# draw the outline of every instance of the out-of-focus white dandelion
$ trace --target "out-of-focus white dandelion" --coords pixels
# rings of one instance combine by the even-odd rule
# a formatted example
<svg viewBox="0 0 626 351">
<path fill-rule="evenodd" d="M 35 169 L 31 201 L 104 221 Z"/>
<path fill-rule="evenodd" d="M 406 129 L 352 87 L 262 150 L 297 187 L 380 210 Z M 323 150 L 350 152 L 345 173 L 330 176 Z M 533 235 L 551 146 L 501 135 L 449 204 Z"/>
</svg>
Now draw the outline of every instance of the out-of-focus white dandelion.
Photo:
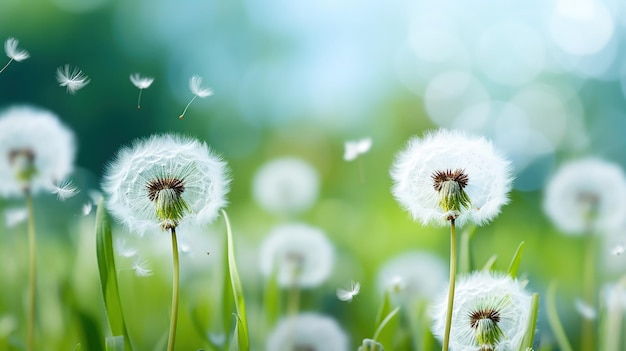
<svg viewBox="0 0 626 351">
<path fill-rule="evenodd" d="M 422 300 L 431 301 L 446 286 L 447 274 L 447 268 L 443 260 L 437 256 L 431 253 L 415 251 L 410 251 L 393 257 L 387 261 L 383 263 L 377 275 L 377 284 L 379 291 L 389 291 L 393 293 L 403 302 L 408 302 Z"/>
<path fill-rule="evenodd" d="M 527 323 L 530 315 L 531 296 L 518 281 L 504 275 L 500 275 L 490 272 L 476 272 L 458 279 L 452 316 L 452 321 L 449 346 L 451 350 L 516 350 L 525 335 Z M 433 322 L 432 327 L 433 334 L 441 340 L 443 338 L 446 321 L 447 303 L 447 293 L 440 296 L 439 301 L 433 306 L 432 313 Z"/>
<path fill-rule="evenodd" d="M 28 106 L 15 106 L 4 111 L 0 116 L 0 196 L 22 196 L 26 191 L 33 194 L 44 189 L 51 190 L 50 184 L 65 178 L 72 172 L 75 153 L 75 145 L 73 133 L 61 123 L 56 115 L 49 111 Z"/>
<path fill-rule="evenodd" d="M 550 180 L 546 188 L 543 205 L 544 211 L 557 227 L 566 234 L 579 235 L 590 232 L 596 232 L 607 233 L 618 229 L 625 224 L 626 216 L 626 178 L 621 168 L 616 164 L 596 158 L 589 158 L 581 160 L 572 161 L 561 166 Z"/>
<path fill-rule="evenodd" d="M 592 320 L 596 319 L 597 315 L 597 313 L 595 309 L 590 305 L 583 300 L 581 299 L 576 299 L 575 303 L 575 307 L 579 314 L 585 318 L 585 319 Z"/>
<path fill-rule="evenodd" d="M 8 208 L 4 210 L 5 218 L 5 222 L 7 227 L 11 228 L 27 220 L 28 212 L 27 208 L 23 207 L 17 207 L 15 208 Z"/>
<path fill-rule="evenodd" d="M 58 200 L 63 201 L 73 197 L 81 191 L 73 183 L 70 179 L 66 179 L 58 184 L 54 184 L 53 183 L 51 193 L 57 195 Z"/>
<path fill-rule="evenodd" d="M 0 69 L 1 74 L 13 61 L 20 62 L 30 57 L 29 53 L 25 50 L 18 48 L 19 41 L 17 39 L 10 37 L 5 41 L 4 46 L 5 53 L 10 60 L 2 69 Z"/>
<path fill-rule="evenodd" d="M 397 155 L 390 172 L 394 183 L 392 192 L 397 201 L 411 214 L 414 220 L 418 220 L 425 225 L 432 223 L 444 226 L 453 218 L 458 226 L 469 221 L 479 225 L 489 222 L 498 215 L 502 206 L 508 202 L 508 194 L 512 185 L 511 169 L 510 162 L 500 155 L 489 140 L 481 137 L 473 137 L 458 131 L 439 130 L 427 134 L 422 138 L 415 137 L 410 140 L 406 148 Z"/>
<path fill-rule="evenodd" d="M 334 261 L 334 250 L 331 243 L 322 230 L 305 224 L 298 223 L 282 224 L 273 229 L 261 245 L 259 257 L 260 261 L 260 269 L 263 274 L 268 277 L 276 270 L 278 284 L 283 287 L 289 287 L 296 286 L 304 288 L 317 286 L 327 279 L 332 272 Z"/>
<path fill-rule="evenodd" d="M 370 149 L 372 145 L 372 139 L 368 137 L 363 139 L 351 141 L 346 141 L 345 146 L 343 159 L 346 161 L 352 161 L 356 159 L 359 155 L 367 153 Z"/>
<path fill-rule="evenodd" d="M 298 315 L 286 318 L 281 320 L 267 338 L 266 346 L 266 350 L 277 351 L 309 350 L 310 351 L 348 351 L 349 338 L 346 334 L 334 319 L 315 313 L 303 313 Z"/>
<path fill-rule="evenodd" d="M 350 302 L 359 294 L 360 290 L 360 283 L 356 281 L 351 281 L 349 286 L 345 288 L 338 288 L 336 294 L 338 299 L 342 301 Z"/>
<path fill-rule="evenodd" d="M 93 206 L 91 202 L 86 202 L 88 203 L 84 203 L 81 209 L 82 214 L 85 216 L 89 215 L 91 213 L 92 209 Z"/>
<path fill-rule="evenodd" d="M 180 114 L 179 119 L 183 119 L 186 112 L 191 103 L 198 97 L 203 98 L 213 95 L 213 90 L 209 88 L 202 87 L 202 78 L 196 75 L 191 77 L 189 84 L 189 88 L 194 95 L 190 101 L 189 101 L 181 115 Z"/>
<path fill-rule="evenodd" d="M 56 77 L 58 82 L 61 87 L 66 87 L 68 93 L 75 94 L 79 90 L 86 86 L 91 80 L 77 67 L 72 67 L 68 64 L 65 65 L 57 68 Z"/>
<path fill-rule="evenodd" d="M 107 204 L 112 215 L 134 232 L 141 235 L 150 230 L 164 229 L 169 230 L 186 221 L 194 222 L 199 225 L 206 225 L 218 216 L 218 212 L 226 203 L 226 197 L 230 180 L 227 176 L 226 163 L 203 143 L 188 137 L 164 134 L 136 141 L 132 146 L 122 148 L 114 160 L 107 167 L 102 188 L 108 196 Z"/>
<path fill-rule="evenodd" d="M 133 261 L 132 268 L 133 270 L 137 276 L 142 277 L 151 276 L 152 274 L 152 270 L 149 266 L 149 262 L 144 258 L 140 257 L 138 257 Z"/>
<path fill-rule="evenodd" d="M 145 89 L 149 88 L 155 79 L 151 77 L 142 77 L 139 73 L 135 73 L 130 75 L 130 79 L 133 85 L 139 89 L 139 93 L 137 103 L 137 108 L 140 109 L 140 103 L 142 92 Z"/>
<path fill-rule="evenodd" d="M 136 248 L 130 247 L 128 246 L 127 241 L 123 238 L 117 238 L 114 242 L 114 248 L 116 253 L 121 256 L 127 258 L 135 256 L 138 252 Z"/>
<path fill-rule="evenodd" d="M 320 182 L 318 173 L 310 164 L 300 159 L 292 157 L 284 157 L 269 161 L 262 166 L 256 173 L 253 180 L 253 196 L 257 203 L 269 212 L 288 215 L 300 213 L 310 208 L 318 198 Z"/>
<path fill-rule="evenodd" d="M 611 254 L 617 256 L 618 256 L 622 254 L 626 251 L 626 245 L 623 244 L 625 243 L 620 243 L 615 245 L 614 245 L 611 250 Z"/>
</svg>

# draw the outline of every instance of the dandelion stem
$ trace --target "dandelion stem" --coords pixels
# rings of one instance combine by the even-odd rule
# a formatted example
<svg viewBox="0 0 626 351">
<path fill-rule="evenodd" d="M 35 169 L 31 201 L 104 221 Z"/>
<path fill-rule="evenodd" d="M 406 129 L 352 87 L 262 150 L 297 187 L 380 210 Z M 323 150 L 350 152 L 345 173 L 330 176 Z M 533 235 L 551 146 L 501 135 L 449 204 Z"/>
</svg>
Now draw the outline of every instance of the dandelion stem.
<svg viewBox="0 0 626 351">
<path fill-rule="evenodd" d="M 293 283 L 289 289 L 288 302 L 287 310 L 288 316 L 292 317 L 297 315 L 299 309 L 300 299 L 300 290 L 298 286 L 295 282 L 295 277 Z"/>
<path fill-rule="evenodd" d="M 594 300 L 594 296 L 595 284 L 594 280 L 595 268 L 595 262 L 596 242 L 595 237 L 590 230 L 586 236 L 583 281 L 584 293 L 583 297 L 585 302 L 588 306 L 595 307 Z M 594 323 L 593 319 L 583 317 L 582 324 L 581 350 L 586 351 L 591 351 L 595 350 L 594 343 Z"/>
<path fill-rule="evenodd" d="M 137 104 L 137 108 L 140 109 L 140 103 L 142 92 L 143 89 L 139 89 L 138 99 Z"/>
<path fill-rule="evenodd" d="M 450 333 L 452 318 L 454 295 L 455 287 L 456 265 L 456 236 L 455 219 L 450 219 L 450 276 L 447 308 L 446 323 L 444 335 L 444 339 L 442 347 L 442 351 L 447 351 L 448 349 Z"/>
<path fill-rule="evenodd" d="M 32 201 L 32 197 L 29 191 L 26 191 L 26 200 L 28 211 L 28 229 L 29 251 L 29 301 L 28 322 L 27 351 L 34 351 L 35 314 L 36 280 L 36 249 L 35 232 L 34 213 Z"/>
<path fill-rule="evenodd" d="M 170 324 L 168 344 L 167 351 L 173 351 L 174 349 L 177 325 L 178 309 L 178 303 L 179 299 L 178 295 L 179 291 L 179 280 L 180 276 L 179 261 L 179 255 L 175 227 L 171 228 L 172 245 L 173 255 L 173 279 L 172 292 L 171 319 Z"/>
<path fill-rule="evenodd" d="M 192 99 L 189 101 L 181 115 L 180 114 L 179 119 L 183 119 L 184 116 L 191 103 L 196 99 L 198 95 L 194 95 Z"/>
<path fill-rule="evenodd" d="M 2 69 L 0 69 L 0 73 L 2 73 L 10 64 L 13 60 L 12 57 Z"/>
</svg>

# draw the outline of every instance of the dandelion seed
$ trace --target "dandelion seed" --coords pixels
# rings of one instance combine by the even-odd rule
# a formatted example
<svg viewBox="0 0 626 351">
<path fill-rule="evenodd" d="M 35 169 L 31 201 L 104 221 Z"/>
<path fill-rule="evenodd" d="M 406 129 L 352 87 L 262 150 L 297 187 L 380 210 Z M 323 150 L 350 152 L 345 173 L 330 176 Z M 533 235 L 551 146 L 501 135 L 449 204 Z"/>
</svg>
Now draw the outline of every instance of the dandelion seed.
<svg viewBox="0 0 626 351">
<path fill-rule="evenodd" d="M 315 313 L 303 313 L 295 316 L 286 318 L 281 320 L 267 338 L 266 346 L 266 350 L 279 351 L 301 350 L 324 351 L 349 351 L 349 341 L 348 337 L 334 319 Z"/>
<path fill-rule="evenodd" d="M 290 223 L 275 227 L 261 245 L 259 257 L 260 261 L 260 270 L 267 278 L 277 269 L 277 280 L 279 285 L 283 287 L 292 287 L 294 284 L 299 287 L 313 287 L 319 285 L 331 275 L 334 263 L 334 251 L 331 243 L 322 230 L 300 223 Z"/>
<path fill-rule="evenodd" d="M 135 256 L 137 253 L 137 249 L 129 247 L 126 240 L 122 238 L 117 238 L 114 242 L 114 246 L 115 250 L 120 256 L 128 258 Z"/>
<path fill-rule="evenodd" d="M 198 97 L 203 98 L 213 95 L 212 89 L 208 88 L 204 88 L 201 86 L 202 82 L 202 78 L 194 74 L 190 80 L 189 85 L 190 90 L 194 95 L 187 105 L 182 113 L 178 118 L 182 120 L 186 112 L 191 103 Z"/>
<path fill-rule="evenodd" d="M 136 275 L 140 277 L 144 277 L 153 275 L 152 274 L 152 270 L 149 266 L 149 262 L 145 259 L 140 257 L 136 257 L 138 258 L 133 262 L 132 268 Z"/>
<path fill-rule="evenodd" d="M 69 94 L 74 94 L 88 84 L 91 80 L 77 67 L 71 68 L 69 64 L 67 64 L 62 67 L 57 68 L 56 75 L 57 80 L 61 87 L 65 86 Z"/>
<path fill-rule="evenodd" d="M 338 288 L 336 293 L 339 300 L 343 301 L 350 302 L 359 294 L 360 290 L 360 283 L 355 281 L 351 281 L 350 286 L 347 288 Z"/>
<path fill-rule="evenodd" d="M 611 254 L 617 256 L 623 254 L 626 250 L 626 246 L 623 244 L 625 243 L 620 243 L 616 245 L 611 249 Z"/>
<path fill-rule="evenodd" d="M 91 202 L 84 203 L 81 209 L 83 215 L 86 216 L 90 214 L 93 206 Z"/>
<path fill-rule="evenodd" d="M 146 89 L 150 87 L 154 80 L 154 78 L 150 77 L 141 77 L 140 73 L 130 74 L 130 79 L 133 85 L 137 87 L 139 89 L 139 93 L 137 103 L 137 108 L 140 109 L 140 102 L 143 89 Z"/>
<path fill-rule="evenodd" d="M 73 133 L 61 123 L 56 115 L 48 111 L 28 106 L 15 106 L 4 111 L 0 116 L 0 180 L 0 196 L 23 196 L 25 191 L 34 194 L 41 190 L 49 190 L 52 179 L 65 179 L 72 171 L 75 152 L 74 139 Z"/>
<path fill-rule="evenodd" d="M 20 208 L 7 208 L 4 213 L 5 215 L 5 220 L 7 227 L 11 228 L 27 220 L 28 212 L 27 208 L 18 207 Z"/>
<path fill-rule="evenodd" d="M 358 140 L 345 142 L 345 149 L 343 157 L 345 161 L 352 161 L 356 159 L 359 155 L 367 153 L 370 149 L 372 145 L 372 138 L 365 138 Z"/>
<path fill-rule="evenodd" d="M 575 304 L 576 309 L 580 315 L 589 320 L 594 320 L 597 316 L 596 310 L 590 305 L 581 299 L 576 299 Z"/>
<path fill-rule="evenodd" d="M 20 62 L 26 59 L 30 56 L 28 52 L 22 49 L 18 49 L 19 40 L 11 37 L 5 41 L 4 47 L 5 53 L 10 60 L 2 69 L 0 69 L 1 74 L 13 61 Z"/>
<path fill-rule="evenodd" d="M 68 199 L 73 197 L 81 191 L 73 184 L 71 180 L 66 179 L 57 185 L 53 185 L 52 193 L 57 195 L 57 197 L 60 201 L 64 201 Z"/>
<path fill-rule="evenodd" d="M 561 231 L 566 234 L 577 235 L 592 232 L 608 233 L 620 229 L 626 218 L 626 177 L 620 166 L 614 163 L 594 158 L 588 158 L 566 163 L 559 168 L 547 185 L 544 198 L 543 209 L 548 216 Z"/>
<path fill-rule="evenodd" d="M 153 136 L 147 139 L 136 141 L 132 147 L 121 149 L 116 158 L 107 168 L 102 188 L 108 196 L 108 208 L 114 217 L 123 223 L 132 231 L 140 235 L 149 230 L 171 229 L 186 221 L 193 221 L 200 226 L 206 224 L 218 217 L 218 212 L 226 203 L 225 196 L 228 191 L 229 180 L 225 163 L 203 143 L 191 138 L 167 134 Z"/>
</svg>

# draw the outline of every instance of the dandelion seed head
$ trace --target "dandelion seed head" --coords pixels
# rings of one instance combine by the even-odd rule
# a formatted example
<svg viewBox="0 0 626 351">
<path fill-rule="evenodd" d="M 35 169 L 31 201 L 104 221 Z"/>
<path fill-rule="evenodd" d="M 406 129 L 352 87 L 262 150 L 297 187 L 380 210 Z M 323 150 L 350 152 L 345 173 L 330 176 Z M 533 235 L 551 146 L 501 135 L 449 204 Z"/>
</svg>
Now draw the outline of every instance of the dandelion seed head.
<svg viewBox="0 0 626 351">
<path fill-rule="evenodd" d="M 199 76 L 195 75 L 191 77 L 189 84 L 189 88 L 193 94 L 201 98 L 204 98 L 213 95 L 213 93 L 212 89 L 202 87 L 202 78 Z"/>
<path fill-rule="evenodd" d="M 350 302 L 359 294 L 360 290 L 360 283 L 355 281 L 351 281 L 349 286 L 345 288 L 338 288 L 336 294 L 338 299 L 342 301 Z"/>
<path fill-rule="evenodd" d="M 279 351 L 292 351 L 296 350 L 317 351 L 348 351 L 349 347 L 349 339 L 347 335 L 334 319 L 315 313 L 301 313 L 301 314 L 283 319 L 278 323 L 267 339 L 266 346 L 266 350 Z"/>
<path fill-rule="evenodd" d="M 283 287 L 289 287 L 294 285 L 305 288 L 317 286 L 327 279 L 332 272 L 334 261 L 334 250 L 332 244 L 322 230 L 305 224 L 297 223 L 288 223 L 274 228 L 261 244 L 259 257 L 260 261 L 260 271 L 268 278 L 276 270 L 278 284 Z"/>
<path fill-rule="evenodd" d="M 5 42 L 4 46 L 5 54 L 11 59 L 18 62 L 22 61 L 30 57 L 29 53 L 25 50 L 18 48 L 19 41 L 17 39 L 10 37 Z"/>
<path fill-rule="evenodd" d="M 81 191 L 73 183 L 70 179 L 64 179 L 61 183 L 57 184 L 53 184 L 51 192 L 57 196 L 58 200 L 63 201 L 73 197 Z"/>
<path fill-rule="evenodd" d="M 372 138 L 365 138 L 358 140 L 350 141 L 346 141 L 344 146 L 344 154 L 343 159 L 346 161 L 352 161 L 356 159 L 359 155 L 367 153 L 370 149 L 372 145 Z"/>
<path fill-rule="evenodd" d="M 11 107 L 3 111 L 0 115 L 0 196 L 22 196 L 26 188 L 34 194 L 42 190 L 50 190 L 50 184 L 55 181 L 64 179 L 72 172 L 75 153 L 75 141 L 73 133 L 61 123 L 56 115 L 49 111 L 24 105 Z"/>
<path fill-rule="evenodd" d="M 27 208 L 23 207 L 16 208 L 8 208 L 4 211 L 6 227 L 11 228 L 17 225 L 26 221 L 28 216 L 28 212 Z"/>
<path fill-rule="evenodd" d="M 397 201 L 411 214 L 414 220 L 418 220 L 425 225 L 432 223 L 438 225 L 446 225 L 450 219 L 455 219 L 458 226 L 471 222 L 481 225 L 493 220 L 499 213 L 502 206 L 508 202 L 508 193 L 512 188 L 511 163 L 500 155 L 491 142 L 484 138 L 469 136 L 462 132 L 442 129 L 428 134 L 421 138 L 416 137 L 410 140 L 406 148 L 397 155 L 390 172 L 394 183 L 392 192 Z"/>
<path fill-rule="evenodd" d="M 284 157 L 275 159 L 266 163 L 255 173 L 253 181 L 253 195 L 258 204 L 268 211 L 273 213 L 282 214 L 295 214 L 303 212 L 309 209 L 318 198 L 320 185 L 319 176 L 316 170 L 308 163 L 300 159 L 291 157 Z"/>
<path fill-rule="evenodd" d="M 505 275 L 496 274 L 491 272 L 477 272 L 464 276 L 457 280 L 450 336 L 450 350 L 477 350 L 481 349 L 510 350 L 516 349 L 524 337 L 530 312 L 531 294 L 524 289 L 521 283 Z M 432 330 L 434 335 L 439 339 L 443 339 L 446 321 L 447 303 L 447 290 L 445 294 L 441 294 L 432 309 L 431 314 L 433 319 Z"/>
<path fill-rule="evenodd" d="M 130 79 L 133 85 L 139 89 L 146 89 L 150 87 L 154 80 L 154 78 L 150 77 L 142 77 L 139 73 L 135 73 L 130 75 Z"/>
<path fill-rule="evenodd" d="M 57 68 L 56 77 L 58 82 L 61 87 L 66 87 L 68 93 L 74 94 L 87 85 L 91 80 L 77 67 L 72 67 L 68 64 Z"/>
<path fill-rule="evenodd" d="M 170 229 L 184 222 L 191 222 L 202 226 L 214 220 L 218 215 L 218 211 L 227 204 L 225 197 L 229 189 L 229 180 L 227 173 L 226 163 L 203 143 L 188 137 L 165 134 L 153 136 L 136 141 L 131 147 L 125 147 L 120 150 L 114 161 L 109 164 L 105 173 L 103 189 L 108 196 L 107 205 L 113 216 L 128 227 L 132 231 L 140 235 L 149 230 Z"/>
<path fill-rule="evenodd" d="M 607 233 L 619 229 L 626 223 L 626 178 L 620 166 L 614 163 L 595 158 L 587 158 L 563 164 L 552 177 L 546 186 L 543 204 L 544 211 L 556 226 L 565 234 L 580 235 L 590 231 L 595 232 Z"/>
</svg>

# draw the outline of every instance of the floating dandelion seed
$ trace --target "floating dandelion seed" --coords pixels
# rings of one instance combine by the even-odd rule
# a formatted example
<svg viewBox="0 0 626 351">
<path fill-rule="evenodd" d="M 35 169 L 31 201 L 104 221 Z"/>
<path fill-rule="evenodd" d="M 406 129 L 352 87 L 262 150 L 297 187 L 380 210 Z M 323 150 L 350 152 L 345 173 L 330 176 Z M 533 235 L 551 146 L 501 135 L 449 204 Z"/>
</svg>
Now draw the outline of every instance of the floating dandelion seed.
<svg viewBox="0 0 626 351">
<path fill-rule="evenodd" d="M 315 313 L 304 313 L 281 320 L 267 338 L 266 346 L 266 350 L 279 351 L 293 351 L 297 350 L 316 351 L 345 351 L 349 350 L 348 344 L 349 340 L 346 334 L 334 319 Z"/>
<path fill-rule="evenodd" d="M 88 84 L 91 80 L 77 67 L 71 68 L 69 64 L 67 64 L 62 67 L 57 68 L 56 75 L 57 80 L 61 87 L 65 86 L 67 89 L 67 93 L 74 94 Z"/>
<path fill-rule="evenodd" d="M 27 208 L 23 207 L 17 208 L 9 208 L 4 211 L 5 217 L 5 222 L 7 227 L 11 228 L 25 221 L 28 216 L 28 212 Z"/>
<path fill-rule="evenodd" d="M 1 74 L 13 61 L 20 62 L 26 59 L 31 55 L 25 50 L 18 49 L 19 40 L 11 37 L 5 41 L 4 47 L 5 53 L 10 60 L 2 69 L 0 69 Z"/>
<path fill-rule="evenodd" d="M 350 302 L 359 294 L 360 290 L 360 283 L 355 281 L 351 281 L 349 287 L 344 289 L 345 288 L 338 288 L 336 294 L 337 294 L 337 298 L 342 301 Z"/>
<path fill-rule="evenodd" d="M 576 299 L 575 304 L 576 309 L 580 315 L 589 320 L 594 320 L 597 316 L 596 310 L 590 305 L 585 302 L 584 300 L 580 299 Z"/>
<path fill-rule="evenodd" d="M 149 266 L 149 263 L 145 258 L 137 257 L 135 261 L 133 262 L 132 267 L 133 270 L 137 276 L 142 277 L 151 276 L 152 274 L 152 270 Z"/>
<path fill-rule="evenodd" d="M 117 238 L 114 243 L 115 252 L 117 252 L 120 256 L 128 258 L 131 257 L 135 256 L 137 253 L 137 249 L 128 246 L 126 240 L 122 238 Z"/>
<path fill-rule="evenodd" d="M 64 201 L 74 196 L 81 191 L 73 184 L 71 180 L 66 179 L 57 185 L 53 185 L 52 193 L 57 195 L 57 197 L 60 201 Z"/>
<path fill-rule="evenodd" d="M 198 97 L 203 98 L 213 95 L 213 91 L 209 88 L 204 88 L 201 86 L 202 82 L 202 78 L 194 74 L 190 80 L 189 85 L 190 90 L 194 95 L 187 105 L 182 113 L 178 118 L 182 120 L 186 112 L 191 103 Z"/>
<path fill-rule="evenodd" d="M 372 145 L 372 138 L 365 138 L 360 140 L 350 141 L 345 141 L 345 148 L 344 155 L 343 157 L 345 161 L 352 161 L 356 159 L 359 155 L 367 153 L 370 149 Z"/>
<path fill-rule="evenodd" d="M 130 79 L 133 85 L 137 87 L 139 89 L 139 93 L 137 103 L 137 108 L 140 109 L 140 102 L 143 89 L 146 89 L 150 87 L 154 80 L 154 78 L 150 77 L 141 77 L 140 73 L 130 74 Z"/>
<path fill-rule="evenodd" d="M 81 209 L 83 215 L 86 216 L 90 214 L 93 206 L 91 202 L 84 203 Z"/>
</svg>

